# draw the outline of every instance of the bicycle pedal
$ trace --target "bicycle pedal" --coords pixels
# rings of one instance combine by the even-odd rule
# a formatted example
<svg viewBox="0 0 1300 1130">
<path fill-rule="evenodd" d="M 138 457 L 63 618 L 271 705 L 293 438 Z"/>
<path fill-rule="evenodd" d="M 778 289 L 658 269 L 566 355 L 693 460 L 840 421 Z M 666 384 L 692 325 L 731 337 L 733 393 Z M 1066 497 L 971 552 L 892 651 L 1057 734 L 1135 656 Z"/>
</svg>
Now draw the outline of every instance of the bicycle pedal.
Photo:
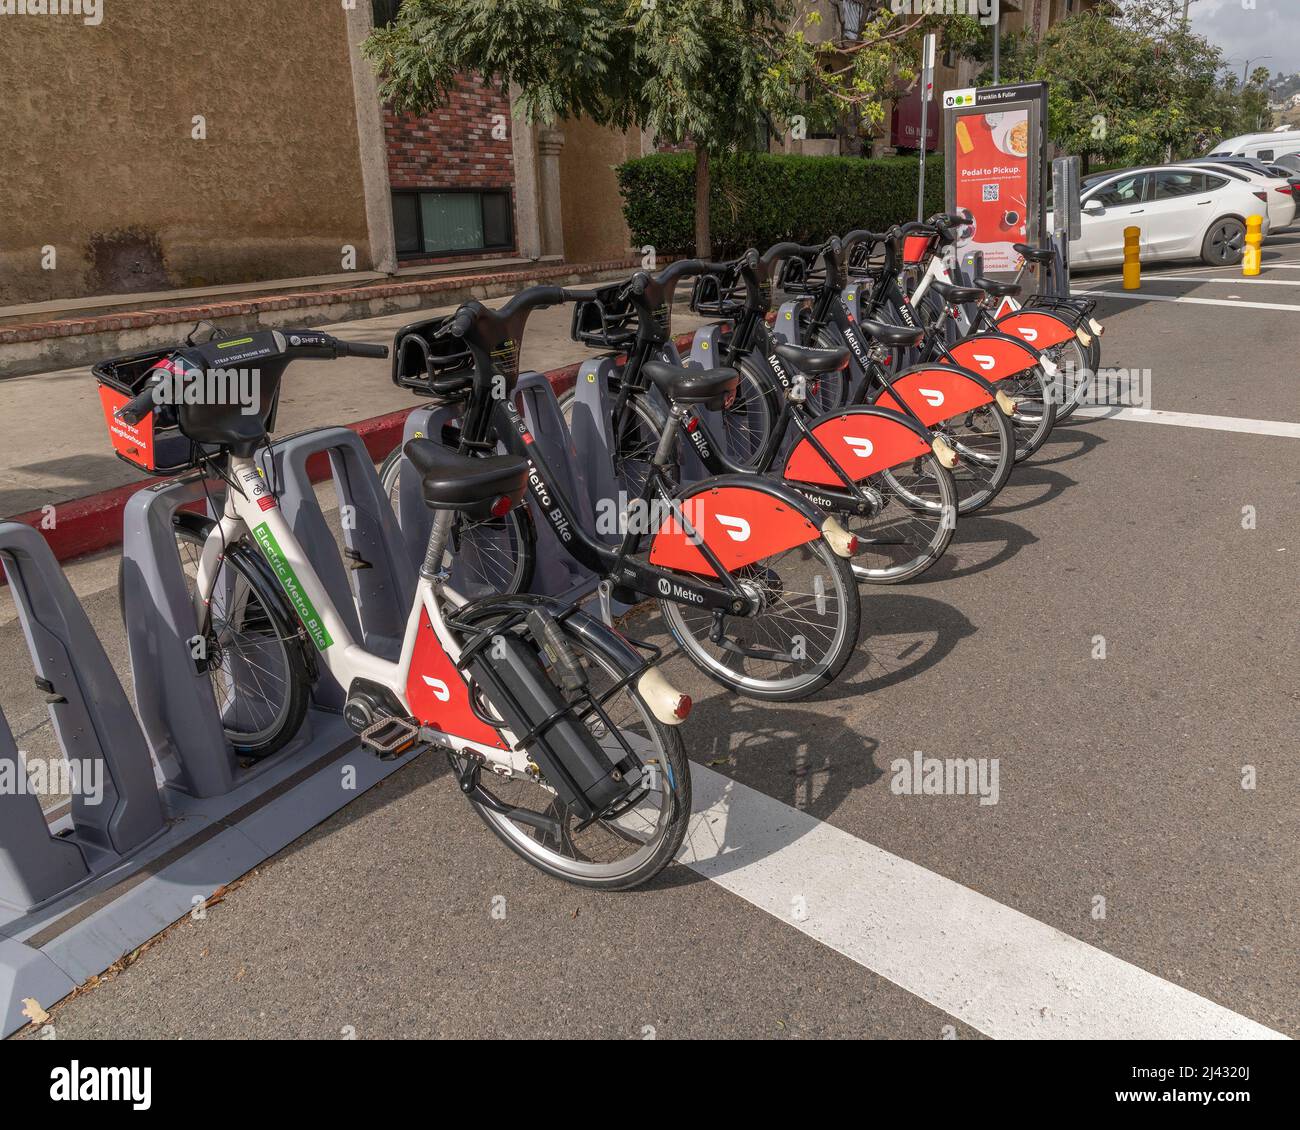
<svg viewBox="0 0 1300 1130">
<path fill-rule="evenodd" d="M 407 720 L 383 714 L 359 733 L 361 743 L 383 759 L 394 757 L 407 750 L 417 742 L 419 734 L 419 726 Z"/>
</svg>

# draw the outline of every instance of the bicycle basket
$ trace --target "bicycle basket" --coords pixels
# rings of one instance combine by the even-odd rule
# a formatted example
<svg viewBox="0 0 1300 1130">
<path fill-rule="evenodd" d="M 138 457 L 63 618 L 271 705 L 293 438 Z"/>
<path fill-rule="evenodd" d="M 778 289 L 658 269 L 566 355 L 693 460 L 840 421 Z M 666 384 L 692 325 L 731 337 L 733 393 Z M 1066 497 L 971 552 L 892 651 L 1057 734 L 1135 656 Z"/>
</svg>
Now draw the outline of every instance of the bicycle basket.
<svg viewBox="0 0 1300 1130">
<path fill-rule="evenodd" d="M 619 298 L 625 284 L 617 283 L 596 289 L 596 298 L 578 302 L 574 305 L 570 331 L 572 340 L 597 348 L 616 350 L 624 348 L 635 339 L 637 330 L 637 317 L 635 308 L 629 298 Z"/>
<path fill-rule="evenodd" d="M 904 238 L 903 253 L 903 261 L 906 266 L 918 266 L 929 250 L 933 236 L 923 235 L 908 235 Z"/>
<path fill-rule="evenodd" d="M 462 339 L 452 336 L 439 338 L 435 335 L 448 324 L 454 315 L 447 315 L 402 327 L 395 336 L 392 354 L 392 381 L 397 386 L 422 396 L 452 399 L 461 397 L 472 387 L 474 375 L 474 361 L 471 351 Z"/>
<path fill-rule="evenodd" d="M 143 390 L 151 370 L 172 355 L 180 345 L 105 360 L 93 365 L 92 372 L 98 383 L 100 400 L 114 453 L 121 459 L 144 471 L 161 476 L 175 475 L 199 466 L 203 449 L 181 433 L 176 405 L 159 403 L 134 426 L 116 417 L 115 413 Z"/>
<path fill-rule="evenodd" d="M 724 276 L 712 275 L 697 276 L 693 284 L 689 307 L 693 312 L 708 318 L 736 319 L 743 313 L 745 306 L 745 286 L 739 272 L 735 271 Z"/>
<path fill-rule="evenodd" d="M 782 260 L 778 282 L 778 287 L 787 294 L 813 296 L 819 293 L 827 281 L 825 267 L 817 268 L 815 260 L 795 256 Z"/>
</svg>

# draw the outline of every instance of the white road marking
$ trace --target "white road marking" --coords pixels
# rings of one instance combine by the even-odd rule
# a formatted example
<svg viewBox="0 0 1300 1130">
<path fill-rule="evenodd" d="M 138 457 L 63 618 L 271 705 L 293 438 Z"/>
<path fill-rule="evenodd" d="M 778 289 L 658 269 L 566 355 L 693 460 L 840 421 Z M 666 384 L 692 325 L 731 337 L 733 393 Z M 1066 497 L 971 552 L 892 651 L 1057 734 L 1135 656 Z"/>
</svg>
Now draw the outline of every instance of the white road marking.
<svg viewBox="0 0 1300 1130">
<path fill-rule="evenodd" d="M 1286 1038 L 1273 1030 L 933 872 L 883 850 L 694 762 L 691 768 L 696 811 L 680 858 L 696 871 L 741 898 L 985 1034 L 997 1038 L 1140 1039 L 1209 1038 Z"/>
<path fill-rule="evenodd" d="M 1230 432 L 1300 439 L 1300 422 L 1274 421 L 1137 408 L 1094 406 L 1082 406 L 1075 411 L 1077 415 L 1083 416 L 1189 427 Z"/>
<path fill-rule="evenodd" d="M 1210 299 L 1185 296 L 1159 295 L 1137 291 L 1130 292 L 1124 291 L 1117 292 L 1101 290 L 1076 291 L 1072 293 L 1094 297 L 1103 297 L 1141 301 L 1169 302 L 1296 312 L 1300 310 L 1300 305 L 1223 299 Z"/>
</svg>

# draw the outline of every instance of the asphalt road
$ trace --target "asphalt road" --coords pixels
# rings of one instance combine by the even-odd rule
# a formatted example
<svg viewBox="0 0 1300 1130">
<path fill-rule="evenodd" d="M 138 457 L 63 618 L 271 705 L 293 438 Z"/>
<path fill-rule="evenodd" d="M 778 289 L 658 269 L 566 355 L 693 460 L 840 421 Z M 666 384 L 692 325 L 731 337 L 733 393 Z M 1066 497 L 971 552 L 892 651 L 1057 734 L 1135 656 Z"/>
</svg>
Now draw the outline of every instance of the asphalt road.
<svg viewBox="0 0 1300 1130">
<path fill-rule="evenodd" d="M 1061 426 L 988 511 L 961 522 L 948 557 L 917 583 L 864 592 L 862 644 L 841 681 L 810 702 L 758 706 L 715 689 L 678 655 L 667 669 L 697 700 L 684 736 L 698 771 L 693 863 L 674 865 L 646 890 L 597 895 L 547 880 L 507 853 L 462 801 L 437 756 L 421 757 L 247 876 L 199 921 L 182 921 L 127 966 L 51 1011 L 60 1037 L 852 1037 L 970 1038 L 1016 1034 L 1122 1035 L 1152 1016 L 1184 1034 L 1299 1034 L 1300 774 L 1296 756 L 1300 606 L 1297 337 L 1300 314 L 1300 239 L 1271 241 L 1258 287 L 1226 271 L 1150 270 L 1138 295 L 1101 299 L 1105 365 L 1147 370 L 1156 417 L 1079 418 Z M 926 757 L 998 759 L 999 797 L 902 795 L 892 787 L 895 760 Z M 83 565 L 78 589 L 120 658 L 110 562 Z M 1028 1016 L 1017 973 L 1045 966 L 1055 980 L 1050 1003 Z M 1119 292 L 1114 275 L 1079 276 L 1080 289 Z M 0 623 L 0 655 L 14 656 L 17 627 Z M 1286 435 L 1211 417 L 1291 424 Z M 0 696 L 18 689 L 8 657 Z"/>
</svg>

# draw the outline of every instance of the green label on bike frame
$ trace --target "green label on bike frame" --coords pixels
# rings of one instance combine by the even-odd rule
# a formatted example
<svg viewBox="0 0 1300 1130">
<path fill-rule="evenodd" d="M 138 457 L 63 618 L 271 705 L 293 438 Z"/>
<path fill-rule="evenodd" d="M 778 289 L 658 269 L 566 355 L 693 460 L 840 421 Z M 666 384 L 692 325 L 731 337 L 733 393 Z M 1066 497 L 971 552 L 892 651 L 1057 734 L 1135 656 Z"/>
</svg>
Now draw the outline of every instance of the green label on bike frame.
<svg viewBox="0 0 1300 1130">
<path fill-rule="evenodd" d="M 253 530 L 253 536 L 271 566 L 318 651 L 324 651 L 333 644 L 333 640 L 285 557 L 281 548 L 267 525 L 263 522 Z"/>
</svg>

